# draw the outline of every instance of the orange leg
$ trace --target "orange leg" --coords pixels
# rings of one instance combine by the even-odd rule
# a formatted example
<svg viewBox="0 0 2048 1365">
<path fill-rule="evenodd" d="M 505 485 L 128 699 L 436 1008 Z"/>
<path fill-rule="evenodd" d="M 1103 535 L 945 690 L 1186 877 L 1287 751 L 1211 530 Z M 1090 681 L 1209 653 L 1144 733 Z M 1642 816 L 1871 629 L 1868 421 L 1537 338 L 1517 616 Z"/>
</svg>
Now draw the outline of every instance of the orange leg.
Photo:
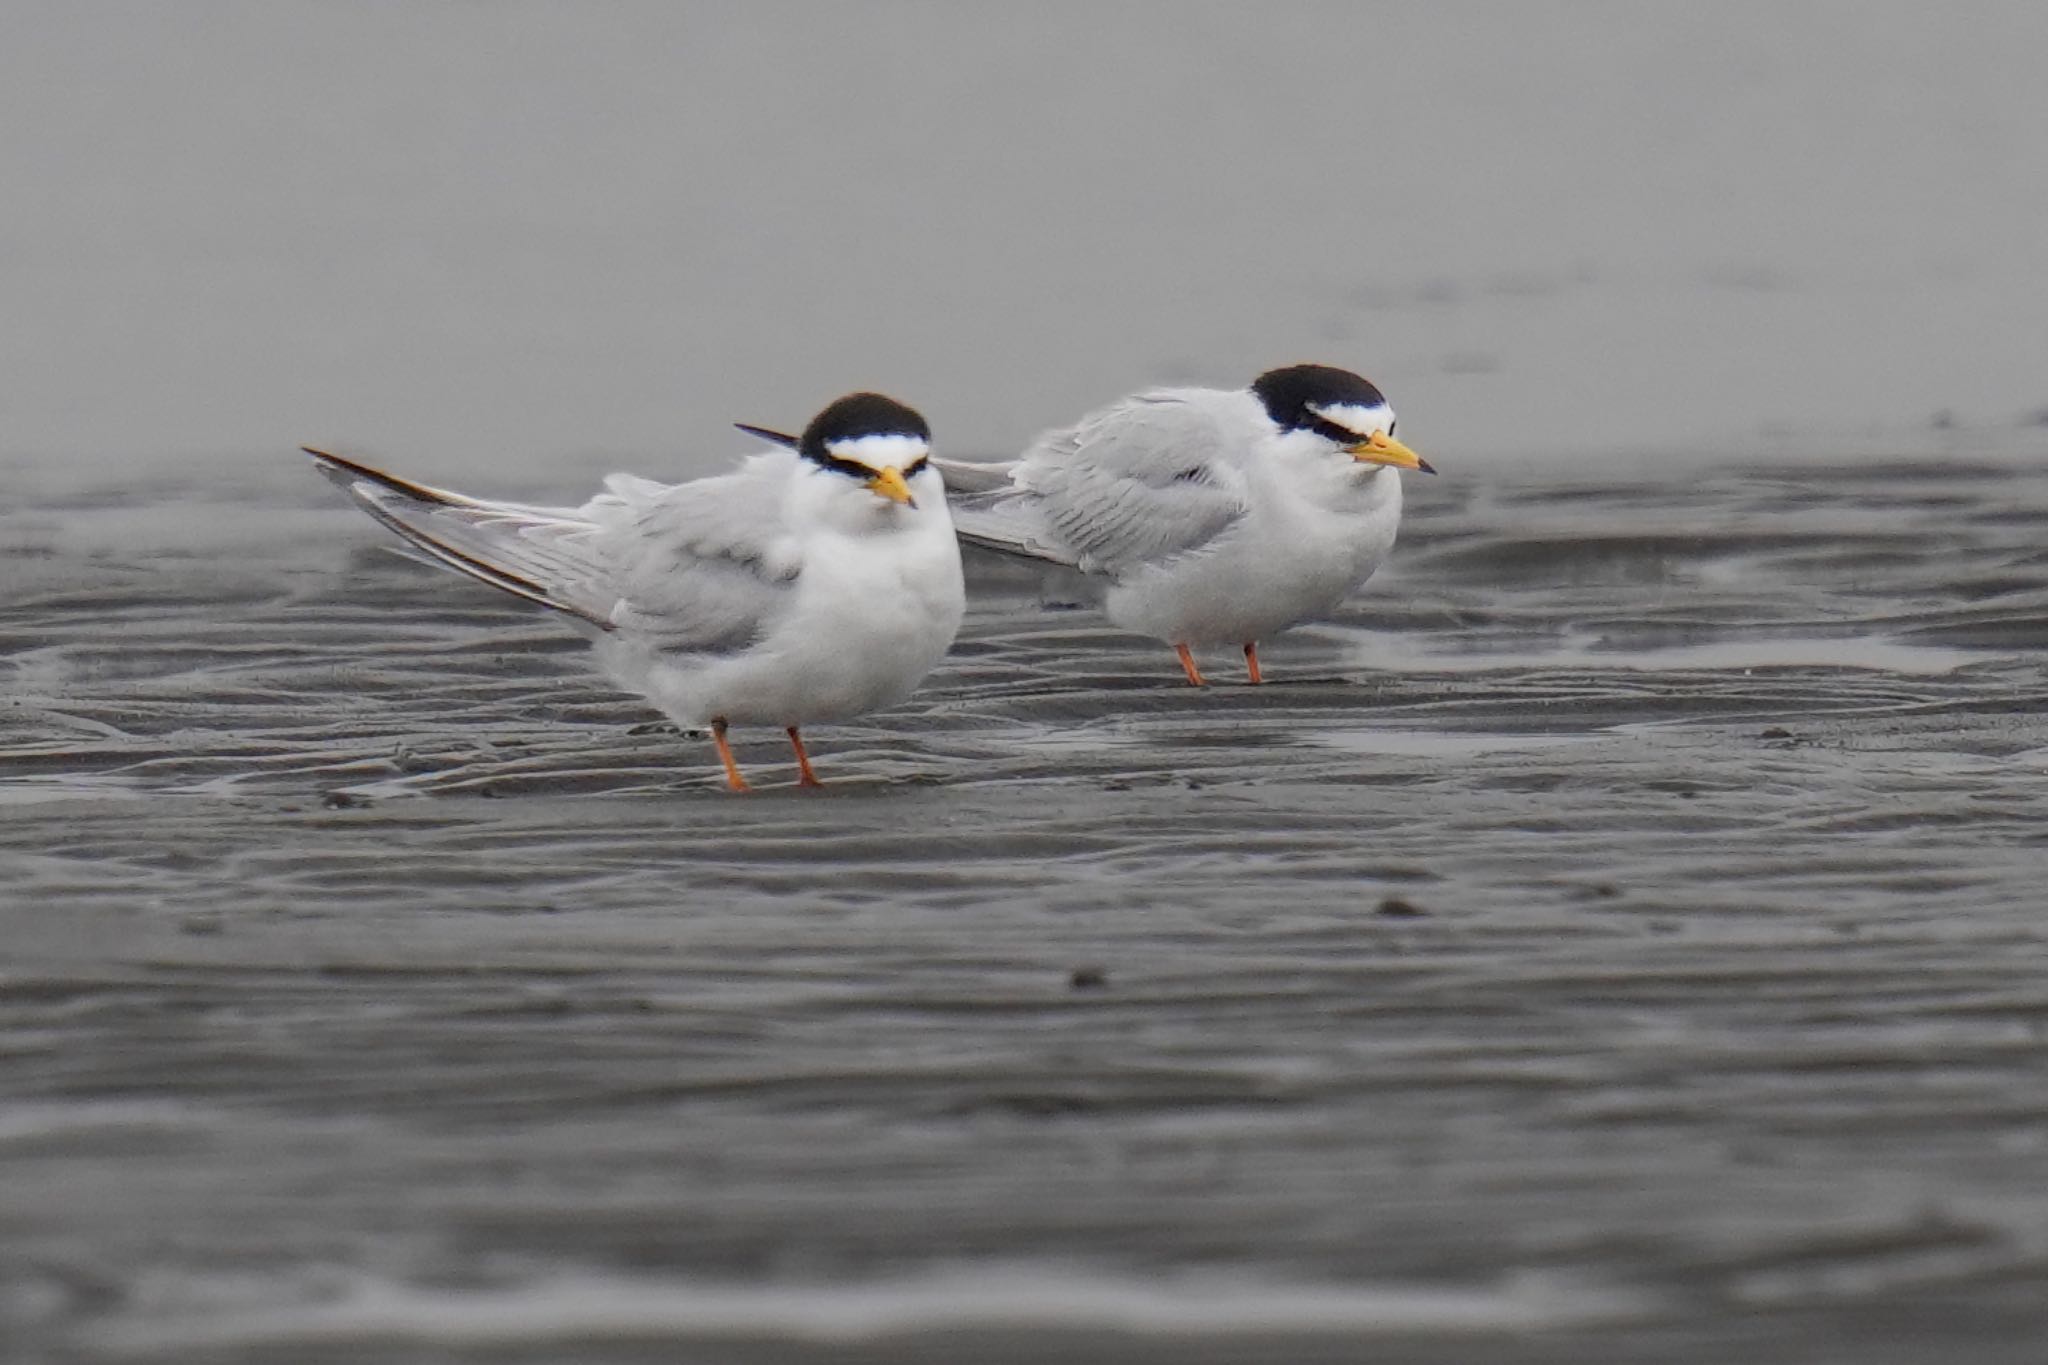
<svg viewBox="0 0 2048 1365">
<path fill-rule="evenodd" d="M 809 787 L 820 787 L 824 785 L 817 777 L 812 769 L 797 726 L 788 726 L 786 732 L 794 749 L 800 772 L 800 786 Z"/>
<path fill-rule="evenodd" d="M 1206 681 L 1200 673 L 1186 644 L 1177 644 L 1175 648 L 1190 685 L 1199 687 L 1206 685 Z"/>
<path fill-rule="evenodd" d="M 711 728 L 715 744 L 726 774 L 729 789 L 736 792 L 750 790 L 734 759 L 726 738 L 727 722 L 722 716 L 712 719 Z"/>
<path fill-rule="evenodd" d="M 1263 680 L 1258 659 L 1256 642 L 1248 642 L 1242 647 L 1247 664 L 1250 683 L 1254 685 L 1261 684 Z"/>
</svg>

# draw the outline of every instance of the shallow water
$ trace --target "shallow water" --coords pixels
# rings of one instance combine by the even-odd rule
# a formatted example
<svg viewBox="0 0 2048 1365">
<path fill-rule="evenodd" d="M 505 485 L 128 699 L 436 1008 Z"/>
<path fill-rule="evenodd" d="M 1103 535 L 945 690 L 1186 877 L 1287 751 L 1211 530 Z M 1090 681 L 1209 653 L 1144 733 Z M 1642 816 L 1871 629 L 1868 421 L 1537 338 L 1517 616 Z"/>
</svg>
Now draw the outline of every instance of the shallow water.
<svg viewBox="0 0 2048 1365">
<path fill-rule="evenodd" d="M 0 519 L 0 864 L 7 876 L 0 992 L 0 1314 L 22 1359 L 117 1360 L 1272 1360 L 1688 1360 L 2035 1361 L 2048 1317 L 2048 934 L 2040 888 L 2048 826 L 2048 473 L 1953 462 L 1426 483 L 1390 569 L 1334 623 L 1268 645 L 1263 689 L 1218 657 L 1206 692 L 1183 687 L 1170 652 L 1053 605 L 1030 576 L 984 562 L 963 641 L 923 691 L 898 710 L 811 736 L 827 791 L 797 791 L 776 735 L 741 736 L 757 795 L 723 793 L 706 740 L 671 733 L 584 668 L 577 640 L 528 608 L 379 552 L 379 533 L 295 469 L 224 501 L 205 476 L 124 493 L 35 490 Z"/>
</svg>

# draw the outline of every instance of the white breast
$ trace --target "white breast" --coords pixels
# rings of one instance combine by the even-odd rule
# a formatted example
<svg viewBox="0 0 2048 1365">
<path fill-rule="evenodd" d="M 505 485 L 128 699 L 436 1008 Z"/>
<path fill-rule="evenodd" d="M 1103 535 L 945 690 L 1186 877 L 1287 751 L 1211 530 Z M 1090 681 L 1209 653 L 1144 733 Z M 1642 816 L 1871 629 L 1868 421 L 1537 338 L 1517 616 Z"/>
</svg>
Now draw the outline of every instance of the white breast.
<svg viewBox="0 0 2048 1365">
<path fill-rule="evenodd" d="M 1295 481 L 1263 481 L 1244 521 L 1202 551 L 1130 574 L 1107 591 L 1104 608 L 1109 619 L 1125 628 L 1173 643 L 1212 645 L 1250 643 L 1332 611 L 1374 572 L 1393 547 L 1401 510 L 1399 475 L 1382 468 L 1367 477 L 1305 488 Z"/>
<path fill-rule="evenodd" d="M 801 532 L 803 565 L 789 606 L 752 647 L 733 654 L 656 660 L 645 673 L 645 690 L 674 720 L 695 727 L 720 716 L 734 724 L 798 725 L 842 720 L 897 703 L 911 693 L 949 649 L 964 615 L 964 588 L 957 542 L 938 477 L 930 472 L 913 481 L 919 505 L 915 510 L 882 500 L 856 485 L 823 485 L 834 501 L 828 515 L 805 519 Z"/>
</svg>

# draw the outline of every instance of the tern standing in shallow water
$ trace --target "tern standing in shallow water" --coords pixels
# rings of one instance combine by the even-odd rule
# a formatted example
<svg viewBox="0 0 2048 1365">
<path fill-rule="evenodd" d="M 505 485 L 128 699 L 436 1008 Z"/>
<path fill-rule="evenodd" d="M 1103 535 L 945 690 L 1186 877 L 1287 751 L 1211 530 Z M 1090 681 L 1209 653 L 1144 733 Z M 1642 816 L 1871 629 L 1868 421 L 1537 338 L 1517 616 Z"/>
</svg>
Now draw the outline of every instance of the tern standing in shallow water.
<svg viewBox="0 0 2048 1365">
<path fill-rule="evenodd" d="M 844 720 L 898 702 L 911 693 L 950 647 L 964 614 L 964 594 L 958 546 L 926 423 L 916 411 L 883 395 L 860 392 L 832 402 L 796 438 L 746 427 L 776 443 L 730 472 L 672 486 L 628 475 L 609 475 L 603 492 L 576 508 L 546 508 L 483 500 L 414 483 L 334 455 L 308 449 L 318 468 L 423 557 L 560 613 L 592 636 L 597 662 L 618 685 L 644 696 L 684 728 L 710 727 L 731 789 L 747 789 L 725 737 L 730 724 L 774 724 L 787 730 L 804 786 L 818 786 L 799 733 L 803 724 Z"/>
<path fill-rule="evenodd" d="M 960 536 L 974 545 L 1077 569 L 1102 588 L 1105 613 L 1113 623 L 1173 645 L 1190 684 L 1205 684 L 1191 651 L 1202 646 L 1241 646 L 1253 684 L 1262 681 L 1256 646 L 1261 639 L 1332 610 L 1377 569 L 1394 544 L 1403 501 L 1398 470 L 1435 471 L 1394 437 L 1396 416 L 1376 386 L 1352 372 L 1321 365 L 1295 365 L 1263 373 L 1247 390 L 1157 389 L 1125 397 L 1067 427 L 1043 434 L 1017 460 L 991 465 L 944 461 Z"/>
</svg>

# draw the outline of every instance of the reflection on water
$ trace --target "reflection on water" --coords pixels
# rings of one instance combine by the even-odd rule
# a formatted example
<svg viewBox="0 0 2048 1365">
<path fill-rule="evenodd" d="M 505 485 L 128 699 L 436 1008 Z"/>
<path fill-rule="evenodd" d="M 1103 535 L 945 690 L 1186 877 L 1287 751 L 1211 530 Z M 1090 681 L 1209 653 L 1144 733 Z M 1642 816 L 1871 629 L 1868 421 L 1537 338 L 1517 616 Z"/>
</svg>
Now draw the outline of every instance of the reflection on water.
<svg viewBox="0 0 2048 1365">
<path fill-rule="evenodd" d="M 1108 1275 L 1057 1274 L 1028 1264 L 865 1285 L 780 1286 L 560 1278 L 504 1292 L 430 1291 L 338 1273 L 317 1304 L 280 1311 L 272 1305 L 292 1289 L 254 1277 L 226 1285 L 164 1286 L 190 1297 L 180 1318 L 126 1323 L 94 1337 L 112 1356 L 160 1359 L 164 1349 L 348 1345 L 385 1339 L 440 1346 L 528 1348 L 548 1341 L 575 1348 L 606 1342 L 760 1339 L 825 1345 L 913 1340 L 929 1334 L 1032 1338 L 1041 1352 L 1086 1347 L 1100 1333 L 1159 1339 L 1179 1349 L 1218 1341 L 1307 1342 L 1425 1335 L 1464 1338 L 1625 1321 L 1648 1311 L 1644 1296 L 1582 1289 L 1532 1275 L 1495 1287 L 1269 1285 L 1215 1274 L 1159 1282 Z"/>
<path fill-rule="evenodd" d="M 112 774 L 77 773 L 73 774 L 33 774 L 0 778 L 0 805 L 25 805 L 64 800 L 140 798 L 149 794 L 137 781 Z"/>
<path fill-rule="evenodd" d="M 1590 741 L 1595 735 L 1551 734 L 1462 733 L 1442 730 L 1416 731 L 1358 727 L 1349 729 L 1312 732 L 1302 737 L 1309 743 L 1367 753 L 1451 759 L 1466 755 L 1516 750 L 1539 749 Z"/>
<path fill-rule="evenodd" d="M 1939 675 L 1999 658 L 1994 652 L 1944 648 L 1883 637 L 1861 636 L 1842 638 L 1786 636 L 1708 640 L 1696 643 L 1646 646 L 1610 637 L 1566 637 L 1550 650 L 1501 649 L 1497 643 L 1457 633 L 1418 636 L 1392 631 L 1343 632 L 1325 626 L 1325 633 L 1351 643 L 1341 656 L 1346 669 L 1463 672 L 1482 670 L 1530 671 L 1594 666 L 1653 672 L 1754 670 L 1761 669 L 1870 670 L 1893 673 Z"/>
</svg>

